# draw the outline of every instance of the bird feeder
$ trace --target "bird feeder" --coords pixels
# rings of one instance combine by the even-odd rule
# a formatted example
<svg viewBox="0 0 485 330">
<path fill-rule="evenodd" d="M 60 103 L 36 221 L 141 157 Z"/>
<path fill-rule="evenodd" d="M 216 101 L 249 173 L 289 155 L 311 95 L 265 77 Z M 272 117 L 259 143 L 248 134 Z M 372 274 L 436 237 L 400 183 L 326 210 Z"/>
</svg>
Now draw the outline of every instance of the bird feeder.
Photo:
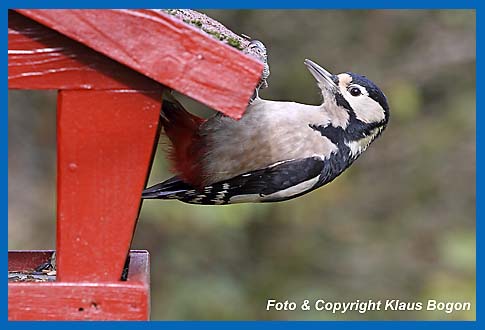
<svg viewBox="0 0 485 330">
<path fill-rule="evenodd" d="M 152 10 L 17 10 L 8 12 L 8 75 L 9 89 L 36 90 L 57 90 L 57 195 L 56 278 L 52 281 L 8 281 L 8 319 L 13 320 L 148 320 L 150 311 L 149 256 L 147 251 L 129 251 L 141 203 L 141 193 L 146 184 L 158 136 L 163 87 L 169 87 L 234 118 L 240 118 L 260 78 L 263 64 L 196 28 L 164 12 Z M 29 271 L 49 259 L 52 251 L 9 251 L 8 271 Z M 126 281 L 121 279 L 128 252 L 130 259 Z"/>
</svg>

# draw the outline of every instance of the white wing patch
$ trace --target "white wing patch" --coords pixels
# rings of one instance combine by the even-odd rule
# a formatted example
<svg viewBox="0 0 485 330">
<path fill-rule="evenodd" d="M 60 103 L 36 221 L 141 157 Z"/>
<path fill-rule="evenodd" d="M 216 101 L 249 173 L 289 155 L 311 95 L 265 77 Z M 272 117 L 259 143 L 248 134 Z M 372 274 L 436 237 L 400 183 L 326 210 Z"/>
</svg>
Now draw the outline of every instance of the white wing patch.
<svg viewBox="0 0 485 330">
<path fill-rule="evenodd" d="M 233 196 L 229 199 L 229 203 L 232 204 L 240 203 L 253 202 L 261 202 L 261 197 L 263 197 L 259 194 L 247 194 L 243 195 L 237 195 Z"/>
<path fill-rule="evenodd" d="M 230 198 L 229 203 L 231 204 L 251 202 L 259 202 L 270 201 L 274 199 L 287 198 L 307 191 L 314 187 L 314 186 L 318 181 L 321 175 L 319 175 L 311 179 L 300 183 L 294 186 L 276 192 L 268 195 L 254 194 L 237 195 Z"/>
<path fill-rule="evenodd" d="M 199 204 L 201 204 L 203 199 L 207 197 L 208 196 L 201 194 L 203 195 L 196 195 L 198 196 L 191 200 L 190 199 L 190 203 Z"/>
<path fill-rule="evenodd" d="M 277 198 L 285 198 L 293 196 L 302 193 L 311 189 L 318 181 L 320 177 L 320 175 L 317 176 L 311 179 L 300 183 L 294 186 L 276 192 L 262 197 L 261 200 L 264 201 L 271 200 Z"/>
<path fill-rule="evenodd" d="M 214 202 L 217 205 L 223 204 L 224 202 L 224 198 L 228 191 L 226 190 L 221 190 L 216 194 L 215 198 L 210 201 Z M 223 184 L 226 185 L 229 187 L 229 185 L 227 184 Z"/>
</svg>

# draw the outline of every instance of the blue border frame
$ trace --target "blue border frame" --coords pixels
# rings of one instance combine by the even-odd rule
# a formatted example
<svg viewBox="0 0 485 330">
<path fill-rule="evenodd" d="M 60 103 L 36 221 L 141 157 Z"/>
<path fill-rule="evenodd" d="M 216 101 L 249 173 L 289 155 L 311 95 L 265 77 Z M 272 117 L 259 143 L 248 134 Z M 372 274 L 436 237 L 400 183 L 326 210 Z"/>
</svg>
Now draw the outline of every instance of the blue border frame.
<svg viewBox="0 0 485 330">
<path fill-rule="evenodd" d="M 465 9 L 476 9 L 477 26 L 477 60 L 483 53 L 479 37 L 483 29 L 480 19 L 480 0 L 463 1 L 449 0 L 442 1 L 432 0 L 371 0 L 365 1 L 347 0 L 340 3 L 336 1 L 325 3 L 321 1 L 290 2 L 284 3 L 275 0 L 267 1 L 261 1 L 247 0 L 243 2 L 215 1 L 195 1 L 187 0 L 166 2 L 141 0 L 134 2 L 126 1 L 106 1 L 102 2 L 73 0 L 69 1 L 11 1 L 5 0 L 0 3 L 2 10 L 0 15 L 2 26 L 7 27 L 7 8 L 228 8 L 276 8 L 280 9 L 293 8 L 297 5 L 302 8 L 357 9 L 424 9 L 428 8 Z M 226 321 L 222 322 L 214 321 L 179 321 L 129 322 L 44 322 L 40 323 L 26 322 L 7 322 L 7 284 L 2 287 L 5 306 L 2 310 L 2 327 L 23 329 L 35 327 L 64 328 L 80 327 L 85 328 L 128 329 L 150 327 L 162 327 L 166 329 L 182 329 L 189 328 L 212 329 L 225 329 L 229 327 L 238 329 L 257 328 L 290 329 L 319 329 L 323 327 L 330 329 L 383 329 L 387 328 L 408 329 L 480 329 L 484 324 L 481 316 L 484 309 L 480 299 L 483 291 L 478 279 L 482 273 L 479 259 L 477 259 L 477 321 L 293 321 L 289 322 L 281 321 Z M 483 208 L 480 204 L 484 202 L 481 191 L 482 174 L 478 170 L 482 163 L 481 152 L 484 137 L 480 124 L 484 122 L 484 116 L 480 110 L 482 103 L 477 97 L 477 172 L 476 176 L 477 184 L 477 219 L 476 223 L 477 237 L 477 257 L 481 257 L 480 250 L 484 247 L 479 237 L 483 232 L 479 219 L 482 218 Z M 1 143 L 3 154 L 1 165 L 4 175 L 1 179 L 4 195 L 4 214 L 8 220 L 8 111 L 3 111 L 0 122 L 2 127 L 0 131 Z M 1 52 L 4 64 L 1 68 L 3 77 L 1 90 L 4 109 L 8 109 L 7 92 L 8 88 L 7 51 Z M 7 264 L 8 237 L 4 242 L 4 264 Z M 7 48 L 7 35 L 5 29 L 1 37 L 3 47 Z M 477 61 L 477 78 L 479 77 L 483 66 Z M 481 89 L 481 80 L 477 79 L 477 92 Z M 6 233 L 7 221 L 3 221 Z"/>
</svg>

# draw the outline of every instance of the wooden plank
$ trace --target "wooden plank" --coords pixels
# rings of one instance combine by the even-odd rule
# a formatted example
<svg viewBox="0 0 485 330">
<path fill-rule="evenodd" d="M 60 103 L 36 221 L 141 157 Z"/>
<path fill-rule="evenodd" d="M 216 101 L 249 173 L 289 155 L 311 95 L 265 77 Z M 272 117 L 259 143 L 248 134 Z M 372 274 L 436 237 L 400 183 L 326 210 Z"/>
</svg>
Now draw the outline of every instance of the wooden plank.
<svg viewBox="0 0 485 330">
<path fill-rule="evenodd" d="M 28 251 L 8 251 L 8 271 L 17 271 L 32 270 L 38 266 L 48 261 L 51 256 L 53 251 L 37 250 L 32 250 Z"/>
<path fill-rule="evenodd" d="M 15 12 L 10 10 L 8 17 L 8 81 L 10 89 L 161 89 L 160 85 L 154 81 L 99 53 L 63 35 L 40 24 Z"/>
<path fill-rule="evenodd" d="M 140 196 L 147 177 L 156 135 L 158 131 L 158 123 L 161 104 L 161 92 L 148 92 L 127 90 L 119 91 L 80 91 L 59 91 L 57 134 L 58 143 L 57 232 L 57 260 L 58 280 L 63 281 L 117 281 L 120 277 L 132 236 L 141 200 Z"/>
<path fill-rule="evenodd" d="M 245 109 L 255 87 L 259 81 L 263 67 L 262 63 L 223 43 L 187 24 L 166 14 L 151 10 L 32 10 L 17 10 L 22 14 L 35 20 L 155 80 L 232 117 L 240 118 Z"/>
<path fill-rule="evenodd" d="M 100 283 L 44 282 L 40 283 L 26 282 L 8 282 L 8 320 L 148 320 L 150 312 L 149 271 L 149 255 L 147 251 L 130 251 L 130 257 L 129 276 L 126 282 Z M 17 252 L 13 257 L 23 258 Z"/>
</svg>

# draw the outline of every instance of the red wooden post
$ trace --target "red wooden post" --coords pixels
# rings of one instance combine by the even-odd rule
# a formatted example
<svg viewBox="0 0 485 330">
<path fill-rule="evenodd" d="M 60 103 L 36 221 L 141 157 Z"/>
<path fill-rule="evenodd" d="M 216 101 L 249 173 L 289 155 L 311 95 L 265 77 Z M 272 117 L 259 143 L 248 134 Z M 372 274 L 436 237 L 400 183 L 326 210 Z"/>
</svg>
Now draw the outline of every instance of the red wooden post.
<svg viewBox="0 0 485 330">
<path fill-rule="evenodd" d="M 254 88 L 259 80 L 262 64 L 184 23 L 159 12 L 147 10 L 21 10 L 9 13 L 9 89 L 59 89 L 57 116 L 58 120 L 57 255 L 57 277 L 55 282 L 9 282 L 9 320 L 112 319 L 139 320 L 149 319 L 149 264 L 147 251 L 131 251 L 128 281 L 121 281 L 120 277 L 131 240 L 140 204 L 141 192 L 146 182 L 157 134 L 163 84 L 182 92 L 233 117 L 240 117 Z M 46 251 L 9 252 L 9 271 L 31 270 L 47 258 Z"/>
<path fill-rule="evenodd" d="M 57 267 L 59 281 L 117 281 L 120 277 L 134 228 L 140 201 L 140 194 L 144 187 L 158 124 L 161 96 L 159 91 L 144 92 L 129 90 L 92 91 L 86 90 L 69 90 L 59 92 L 58 109 L 58 174 L 57 189 L 58 195 L 57 218 Z"/>
</svg>

